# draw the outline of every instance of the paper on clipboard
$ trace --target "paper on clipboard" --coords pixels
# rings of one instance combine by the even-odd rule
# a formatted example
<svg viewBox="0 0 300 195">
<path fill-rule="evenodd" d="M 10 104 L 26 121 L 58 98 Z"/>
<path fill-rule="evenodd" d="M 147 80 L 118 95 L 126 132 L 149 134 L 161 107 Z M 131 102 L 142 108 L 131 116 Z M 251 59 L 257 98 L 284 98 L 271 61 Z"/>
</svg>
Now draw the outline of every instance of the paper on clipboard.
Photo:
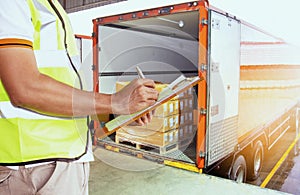
<svg viewBox="0 0 300 195">
<path fill-rule="evenodd" d="M 128 124 L 140 117 L 144 114 L 149 112 L 153 110 L 160 105 L 168 101 L 177 95 L 192 87 L 197 84 L 200 80 L 200 78 L 198 77 L 187 78 L 182 75 L 179 77 L 170 84 L 164 89 L 160 92 L 158 99 L 153 105 L 135 113 L 127 115 L 121 115 L 110 121 L 105 124 L 106 129 L 107 128 L 108 132 L 113 132 L 119 128 Z"/>
</svg>

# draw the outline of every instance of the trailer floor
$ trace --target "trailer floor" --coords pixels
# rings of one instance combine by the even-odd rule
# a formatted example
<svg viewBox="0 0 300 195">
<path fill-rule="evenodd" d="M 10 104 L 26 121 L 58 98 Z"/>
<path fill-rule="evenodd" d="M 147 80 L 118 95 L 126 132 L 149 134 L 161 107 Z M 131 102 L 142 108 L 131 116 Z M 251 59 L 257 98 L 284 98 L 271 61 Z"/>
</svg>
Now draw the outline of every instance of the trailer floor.
<svg viewBox="0 0 300 195">
<path fill-rule="evenodd" d="M 89 183 L 89 189 L 90 195 L 107 194 L 205 194 L 247 194 L 283 194 L 282 192 L 259 188 L 259 187 L 247 184 L 239 184 L 230 180 L 179 169 L 163 165 L 157 163 L 110 151 L 98 147 L 94 149 L 95 161 L 91 163 L 91 167 Z"/>
</svg>

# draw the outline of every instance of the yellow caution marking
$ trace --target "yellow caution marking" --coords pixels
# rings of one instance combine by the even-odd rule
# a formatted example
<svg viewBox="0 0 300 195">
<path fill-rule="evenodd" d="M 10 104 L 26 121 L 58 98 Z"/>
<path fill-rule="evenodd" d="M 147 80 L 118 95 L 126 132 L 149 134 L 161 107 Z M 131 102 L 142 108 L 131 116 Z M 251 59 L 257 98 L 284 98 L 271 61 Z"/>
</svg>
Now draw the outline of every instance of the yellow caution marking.
<svg viewBox="0 0 300 195">
<path fill-rule="evenodd" d="M 298 135 L 286 151 L 280 159 L 276 164 L 268 175 L 265 179 L 260 186 L 261 187 L 263 188 L 266 187 L 266 186 L 272 178 L 276 172 L 280 167 L 286 159 L 288 155 L 295 145 L 300 138 L 300 135 Z"/>
<path fill-rule="evenodd" d="M 164 164 L 170 166 L 186 170 L 202 174 L 202 169 L 200 169 L 193 165 L 185 163 L 180 162 L 176 162 L 167 160 L 164 160 Z"/>
<path fill-rule="evenodd" d="M 107 145 L 106 144 L 105 149 L 116 152 L 119 152 L 119 148 L 116 148 L 109 145 Z"/>
<path fill-rule="evenodd" d="M 104 147 L 108 150 L 111 150 L 112 148 L 112 146 L 107 145 Z"/>
</svg>

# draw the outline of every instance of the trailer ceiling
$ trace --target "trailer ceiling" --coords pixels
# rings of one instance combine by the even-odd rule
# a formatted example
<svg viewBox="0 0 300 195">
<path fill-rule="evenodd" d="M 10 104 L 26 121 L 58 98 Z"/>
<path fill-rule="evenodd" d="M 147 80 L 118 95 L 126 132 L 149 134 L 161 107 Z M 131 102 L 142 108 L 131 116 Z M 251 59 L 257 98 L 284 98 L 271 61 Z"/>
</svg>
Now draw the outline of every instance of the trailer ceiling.
<svg viewBox="0 0 300 195">
<path fill-rule="evenodd" d="M 168 15 L 159 16 L 127 21 L 122 21 L 114 23 L 106 24 L 106 26 L 115 27 L 129 30 L 138 31 L 167 36 L 181 38 L 189 40 L 198 40 L 199 24 L 198 26 L 199 15 L 199 11 L 188 11 L 190 12 L 185 12 Z"/>
<path fill-rule="evenodd" d="M 64 8 L 68 13 L 75 12 L 88 9 L 102 6 L 106 5 L 123 1 L 127 1 L 125 0 L 58 0 Z"/>
</svg>

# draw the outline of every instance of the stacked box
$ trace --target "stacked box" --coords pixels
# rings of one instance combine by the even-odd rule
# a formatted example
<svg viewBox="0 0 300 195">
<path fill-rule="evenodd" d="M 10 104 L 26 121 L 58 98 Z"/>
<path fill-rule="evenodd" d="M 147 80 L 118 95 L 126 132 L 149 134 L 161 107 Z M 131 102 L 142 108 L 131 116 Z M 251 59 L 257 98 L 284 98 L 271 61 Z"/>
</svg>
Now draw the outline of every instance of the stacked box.
<svg viewBox="0 0 300 195">
<path fill-rule="evenodd" d="M 120 90 L 130 83 L 131 82 L 127 81 L 125 82 L 116 82 L 116 92 L 120 91 Z M 155 84 L 155 89 L 159 92 L 160 92 L 169 85 L 167 84 Z"/>
<path fill-rule="evenodd" d="M 188 112 L 180 113 L 180 124 L 182 125 L 186 125 L 193 124 L 194 118 L 193 112 L 191 111 L 192 112 Z"/>
<path fill-rule="evenodd" d="M 179 138 L 181 139 L 185 139 L 189 138 L 194 137 L 195 133 L 196 135 L 196 130 L 194 125 L 190 124 L 188 125 L 181 125 L 179 129 Z"/>
<path fill-rule="evenodd" d="M 178 138 L 178 143 L 179 149 L 185 150 L 188 146 L 189 145 L 194 141 L 194 138 L 196 134 L 197 130 L 196 126 L 191 124 L 187 124 L 189 125 L 182 125 L 179 127 Z"/>
<path fill-rule="evenodd" d="M 179 105 L 180 103 L 180 112 L 183 113 L 192 111 L 194 108 L 194 103 L 193 96 L 189 96 L 191 97 L 180 98 Z"/>
<path fill-rule="evenodd" d="M 124 81 L 126 82 L 116 82 L 116 92 L 120 91 L 120 90 L 130 83 L 129 81 Z M 170 84 L 166 84 L 156 83 L 155 85 L 155 89 L 159 92 L 160 92 L 168 86 Z M 170 100 L 178 100 L 179 96 L 175 96 L 175 97 Z"/>
<path fill-rule="evenodd" d="M 196 98 L 194 93 L 193 88 L 192 88 L 179 95 L 179 109 L 180 117 L 179 124 L 180 122 L 179 131 L 178 145 L 180 150 L 185 150 L 188 146 L 193 141 L 196 134 L 197 128 L 196 123 L 197 125 L 197 121 L 195 112 L 197 112 L 197 110 L 195 107 L 195 99 L 193 98 Z"/>
<path fill-rule="evenodd" d="M 151 122 L 146 125 L 142 126 L 130 126 L 130 125 L 123 127 L 116 132 L 116 139 L 125 139 L 130 141 L 147 145 L 165 146 L 169 144 L 178 142 L 178 135 L 179 123 L 180 119 L 179 117 L 180 107 L 178 97 L 176 97 L 161 105 L 156 108 Z M 130 82 L 116 82 L 116 91 L 120 90 Z M 156 84 L 155 89 L 160 92 L 169 85 L 167 84 Z"/>
<path fill-rule="evenodd" d="M 179 115 L 177 114 L 173 115 L 171 115 L 163 117 L 156 117 L 154 116 L 151 121 L 151 122 L 146 125 L 140 127 L 141 129 L 145 129 L 155 131 L 164 133 L 165 132 L 169 131 L 173 129 L 178 129 L 179 125 Z"/>
<path fill-rule="evenodd" d="M 166 117 L 172 115 L 178 115 L 179 111 L 179 100 L 177 99 L 175 100 L 171 100 L 159 106 L 155 109 L 154 116 L 157 117 Z"/>
<path fill-rule="evenodd" d="M 127 126 L 123 127 L 116 132 L 116 143 L 120 139 L 130 141 L 134 143 L 139 144 L 159 146 L 163 147 L 167 145 L 176 143 L 180 149 L 184 149 L 192 142 L 197 130 L 195 118 L 195 102 L 194 100 L 195 96 L 194 89 L 190 88 L 176 97 L 169 101 L 157 107 L 153 116 L 152 121 L 148 124 L 144 126 Z M 116 86 L 116 90 L 119 91 L 124 87 L 130 82 L 118 82 Z M 156 90 L 160 92 L 169 85 L 165 84 L 156 84 Z"/>
<path fill-rule="evenodd" d="M 180 94 L 179 95 L 180 100 L 182 98 L 192 97 L 195 93 L 194 88 L 190 88 L 188 89 L 182 93 Z"/>
<path fill-rule="evenodd" d="M 194 118 L 194 114 L 195 108 L 193 96 L 187 96 L 189 97 L 184 97 L 179 99 L 179 104 L 180 120 L 180 124 L 182 125 L 186 125 L 193 124 L 195 119 Z"/>
</svg>

